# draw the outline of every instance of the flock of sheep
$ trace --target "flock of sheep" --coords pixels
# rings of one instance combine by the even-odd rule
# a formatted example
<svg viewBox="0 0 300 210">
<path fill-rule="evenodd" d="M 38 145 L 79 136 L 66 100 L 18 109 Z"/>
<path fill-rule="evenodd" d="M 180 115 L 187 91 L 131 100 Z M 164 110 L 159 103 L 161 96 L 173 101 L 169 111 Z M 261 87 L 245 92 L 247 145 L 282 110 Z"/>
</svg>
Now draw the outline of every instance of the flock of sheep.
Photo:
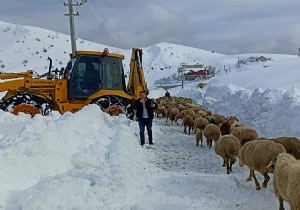
<svg viewBox="0 0 300 210">
<path fill-rule="evenodd" d="M 274 173 L 273 178 L 274 191 L 279 200 L 279 210 L 284 210 L 283 200 L 287 201 L 291 207 L 291 210 L 300 210 L 300 140 L 294 137 L 282 137 L 271 139 L 260 137 L 255 130 L 247 127 L 238 120 L 237 116 L 224 116 L 220 114 L 214 113 L 210 110 L 197 106 L 190 98 L 176 97 L 161 97 L 157 99 L 158 107 L 156 111 L 156 116 L 166 118 L 166 123 L 170 122 L 171 124 L 176 123 L 177 125 L 180 118 L 184 127 L 184 133 L 190 134 L 191 130 L 195 131 L 195 136 L 196 146 L 202 145 L 204 135 L 207 144 L 211 149 L 213 141 L 215 142 L 215 153 L 223 158 L 223 167 L 227 166 L 227 174 L 232 173 L 232 165 L 236 162 L 236 158 L 238 158 L 240 166 L 247 165 L 250 171 L 246 181 L 250 181 L 254 179 L 257 191 L 261 189 L 260 184 L 256 178 L 255 171 L 259 172 L 264 176 L 264 180 L 262 184 L 262 188 L 266 188 L 270 178 L 268 173 Z"/>
</svg>

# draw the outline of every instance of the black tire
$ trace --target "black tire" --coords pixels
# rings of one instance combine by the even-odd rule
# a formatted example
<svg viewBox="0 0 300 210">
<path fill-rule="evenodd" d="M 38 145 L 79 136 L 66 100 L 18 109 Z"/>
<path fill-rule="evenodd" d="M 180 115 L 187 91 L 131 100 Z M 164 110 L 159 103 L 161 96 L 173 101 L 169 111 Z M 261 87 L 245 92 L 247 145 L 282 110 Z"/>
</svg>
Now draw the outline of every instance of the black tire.
<svg viewBox="0 0 300 210">
<path fill-rule="evenodd" d="M 105 96 L 100 98 L 94 103 L 96 104 L 100 107 L 102 111 L 106 112 L 106 110 L 113 106 L 117 105 L 122 108 L 123 114 L 125 114 L 127 118 L 132 119 L 133 119 L 133 110 L 130 104 L 130 103 L 129 99 L 124 98 L 117 96 Z"/>
<path fill-rule="evenodd" d="M 3 100 L 0 105 L 0 109 L 7 112 L 13 112 L 14 108 L 15 107 L 22 104 L 26 104 L 34 107 L 39 110 L 39 114 L 46 116 L 50 114 L 52 110 L 52 109 L 49 103 L 48 103 L 42 99 L 36 96 L 32 96 L 27 94 L 19 94 L 21 95 L 16 95 L 6 100 Z"/>
</svg>

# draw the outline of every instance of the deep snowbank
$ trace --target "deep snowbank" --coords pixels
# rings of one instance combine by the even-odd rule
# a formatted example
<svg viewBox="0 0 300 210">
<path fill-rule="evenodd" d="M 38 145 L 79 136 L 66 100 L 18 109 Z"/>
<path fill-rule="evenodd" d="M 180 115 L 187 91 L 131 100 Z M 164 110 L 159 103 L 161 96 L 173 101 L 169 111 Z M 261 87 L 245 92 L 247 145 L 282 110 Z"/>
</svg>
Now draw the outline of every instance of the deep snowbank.
<svg viewBox="0 0 300 210">
<path fill-rule="evenodd" d="M 292 88 L 287 90 L 281 89 L 263 89 L 257 88 L 253 90 L 230 84 L 222 84 L 214 83 L 210 84 L 202 90 L 196 87 L 197 83 L 191 83 L 182 90 L 181 87 L 175 88 L 170 90 L 171 95 L 176 96 L 189 97 L 195 100 L 200 105 L 210 109 L 215 113 L 223 114 L 227 116 L 232 115 L 236 115 L 246 126 L 255 128 L 258 132 L 260 136 L 268 137 L 291 136 L 300 137 L 300 127 L 298 126 L 300 123 L 300 89 L 296 88 Z"/>
<path fill-rule="evenodd" d="M 143 181 L 144 168 L 147 160 L 143 156 L 139 148 L 138 139 L 135 134 L 136 124 L 123 117 L 110 117 L 105 114 L 95 105 L 91 105 L 75 114 L 67 113 L 62 116 L 55 112 L 49 117 L 36 116 L 32 119 L 27 116 L 14 116 L 2 112 L 6 117 L 1 118 L 0 155 L 0 181 L 1 185 L 0 196 L 0 205 L 6 209 L 86 209 L 120 209 L 127 206 L 131 207 L 135 205 L 136 192 L 143 194 L 144 186 L 140 186 Z M 16 123 L 17 128 L 13 129 L 12 123 Z M 4 129 L 9 129 L 5 134 Z"/>
</svg>

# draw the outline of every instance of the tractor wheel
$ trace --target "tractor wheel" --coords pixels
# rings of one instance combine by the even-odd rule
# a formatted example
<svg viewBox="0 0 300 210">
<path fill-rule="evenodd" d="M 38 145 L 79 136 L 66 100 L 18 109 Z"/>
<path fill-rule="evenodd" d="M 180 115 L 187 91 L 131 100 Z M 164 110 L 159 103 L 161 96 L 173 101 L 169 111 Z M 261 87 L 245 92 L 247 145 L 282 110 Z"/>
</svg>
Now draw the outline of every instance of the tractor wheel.
<svg viewBox="0 0 300 210">
<path fill-rule="evenodd" d="M 128 99 L 116 96 L 105 96 L 100 98 L 94 103 L 97 104 L 101 109 L 101 110 L 111 115 L 117 116 L 121 114 L 125 114 L 127 118 L 132 119 L 133 117 L 133 110 Z"/>
<path fill-rule="evenodd" d="M 35 96 L 31 96 L 26 94 L 21 94 L 23 95 L 17 95 L 1 102 L 0 107 L 0 108 L 4 111 L 10 112 L 16 115 L 18 115 L 18 113 L 22 112 L 26 114 L 30 114 L 32 117 L 38 114 L 45 116 L 49 115 L 52 110 L 50 106 L 50 104 L 39 98 Z"/>
</svg>

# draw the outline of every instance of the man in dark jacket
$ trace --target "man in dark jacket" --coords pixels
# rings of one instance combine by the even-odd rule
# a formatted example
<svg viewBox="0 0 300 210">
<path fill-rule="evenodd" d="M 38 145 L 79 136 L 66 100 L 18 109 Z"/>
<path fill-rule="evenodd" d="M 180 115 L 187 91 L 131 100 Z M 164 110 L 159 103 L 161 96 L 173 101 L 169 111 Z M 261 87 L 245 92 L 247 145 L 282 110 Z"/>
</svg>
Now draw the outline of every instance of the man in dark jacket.
<svg viewBox="0 0 300 210">
<path fill-rule="evenodd" d="M 170 92 L 169 94 L 168 90 L 166 90 L 165 97 L 171 98 L 170 97 Z"/>
<path fill-rule="evenodd" d="M 143 146 L 145 143 L 145 137 L 144 132 L 146 127 L 148 135 L 149 141 L 149 145 L 153 145 L 152 127 L 152 123 L 154 116 L 153 110 L 157 109 L 157 104 L 152 100 L 148 98 L 145 91 L 141 91 L 140 94 L 140 98 L 134 102 L 134 103 L 133 107 L 135 116 L 137 119 L 139 124 L 141 145 Z"/>
</svg>

